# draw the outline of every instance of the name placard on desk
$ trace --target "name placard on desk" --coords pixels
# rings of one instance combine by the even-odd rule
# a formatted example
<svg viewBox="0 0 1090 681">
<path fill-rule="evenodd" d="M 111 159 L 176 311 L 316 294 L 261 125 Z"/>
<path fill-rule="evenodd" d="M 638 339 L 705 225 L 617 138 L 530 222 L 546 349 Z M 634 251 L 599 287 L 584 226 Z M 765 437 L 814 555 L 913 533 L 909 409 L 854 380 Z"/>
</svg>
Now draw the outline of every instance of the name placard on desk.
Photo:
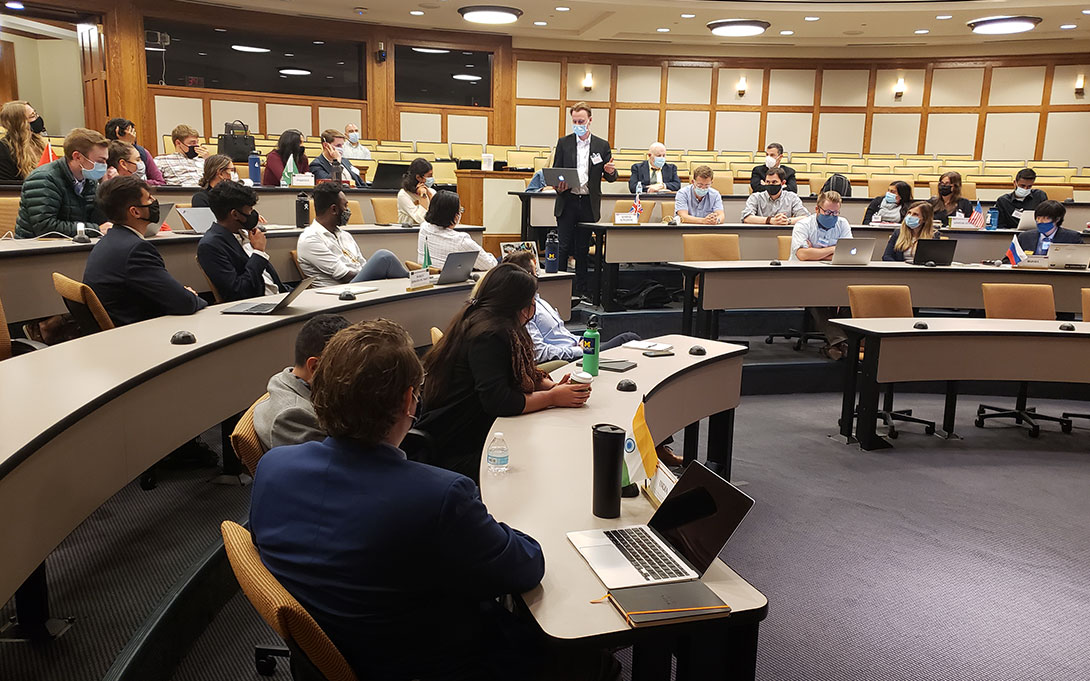
<svg viewBox="0 0 1090 681">
<path fill-rule="evenodd" d="M 409 272 L 409 285 L 406 290 L 412 291 L 430 288 L 432 285 L 429 272 L 425 267 L 421 269 Z"/>
<path fill-rule="evenodd" d="M 613 224 L 616 225 L 639 225 L 639 214 L 631 212 L 626 212 L 624 213 L 615 213 Z"/>
</svg>

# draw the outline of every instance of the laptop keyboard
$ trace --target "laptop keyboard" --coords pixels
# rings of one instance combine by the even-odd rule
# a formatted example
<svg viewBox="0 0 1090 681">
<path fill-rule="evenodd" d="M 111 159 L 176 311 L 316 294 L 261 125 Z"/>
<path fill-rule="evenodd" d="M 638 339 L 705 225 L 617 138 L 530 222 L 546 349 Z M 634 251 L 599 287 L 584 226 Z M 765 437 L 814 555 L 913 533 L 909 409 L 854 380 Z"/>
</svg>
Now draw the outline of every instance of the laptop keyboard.
<svg viewBox="0 0 1090 681">
<path fill-rule="evenodd" d="M 605 534 L 616 547 L 636 569 L 640 571 L 646 581 L 660 580 L 688 576 L 689 571 L 663 550 L 645 527 L 636 527 L 613 530 L 604 530 Z"/>
</svg>

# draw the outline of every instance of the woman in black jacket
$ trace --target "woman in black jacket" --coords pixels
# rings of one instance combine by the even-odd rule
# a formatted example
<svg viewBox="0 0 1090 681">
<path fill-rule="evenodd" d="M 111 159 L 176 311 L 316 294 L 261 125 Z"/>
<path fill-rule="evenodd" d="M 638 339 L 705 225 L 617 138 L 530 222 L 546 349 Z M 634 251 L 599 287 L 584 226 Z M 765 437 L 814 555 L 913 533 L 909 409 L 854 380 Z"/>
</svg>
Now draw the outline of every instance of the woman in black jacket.
<svg viewBox="0 0 1090 681">
<path fill-rule="evenodd" d="M 917 243 L 921 239 L 934 239 L 939 237 L 933 225 L 934 214 L 930 201 L 921 201 L 914 202 L 909 208 L 905 218 L 900 227 L 890 237 L 887 243 L 883 257 L 883 261 L 904 261 L 913 258 Z"/>
<path fill-rule="evenodd" d="M 478 483 L 482 452 L 496 418 L 540 411 L 549 407 L 581 407 L 590 396 L 590 386 L 570 383 L 567 375 L 556 384 L 535 366 L 533 344 L 524 326 L 535 314 L 534 296 L 537 290 L 537 279 L 515 265 L 506 262 L 490 270 L 483 278 L 475 294 L 455 316 L 443 337 L 424 357 L 426 376 L 418 427 L 429 434 L 434 444 L 434 459 L 428 462 L 465 475 Z"/>
<path fill-rule="evenodd" d="M 949 217 L 959 214 L 967 218 L 971 216 L 973 208 L 968 199 L 962 197 L 962 178 L 959 172 L 949 171 L 940 176 L 937 187 L 939 195 L 931 198 L 935 219 L 940 221 L 943 225 L 947 225 Z"/>
<path fill-rule="evenodd" d="M 901 223 L 908 211 L 908 207 L 912 202 L 912 187 L 904 181 L 894 181 L 889 186 L 886 194 L 875 198 L 871 201 L 864 215 L 863 225 L 869 225 L 874 221 L 885 223 Z"/>
</svg>

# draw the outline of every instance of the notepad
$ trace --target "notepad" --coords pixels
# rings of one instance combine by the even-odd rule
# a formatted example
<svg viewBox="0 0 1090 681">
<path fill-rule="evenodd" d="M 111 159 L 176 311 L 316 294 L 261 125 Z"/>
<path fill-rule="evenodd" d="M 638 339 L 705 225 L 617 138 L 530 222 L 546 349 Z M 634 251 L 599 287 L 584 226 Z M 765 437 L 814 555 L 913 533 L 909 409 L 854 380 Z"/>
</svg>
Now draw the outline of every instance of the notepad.
<svg viewBox="0 0 1090 681">
<path fill-rule="evenodd" d="M 607 597 L 633 627 L 650 626 L 686 620 L 695 620 L 728 616 L 731 610 L 712 590 L 698 580 L 650 586 L 642 586 L 614 589 Z"/>
<path fill-rule="evenodd" d="M 668 351 L 673 350 L 673 346 L 669 344 L 646 341 L 633 340 L 623 344 L 622 347 L 644 351 Z"/>
</svg>

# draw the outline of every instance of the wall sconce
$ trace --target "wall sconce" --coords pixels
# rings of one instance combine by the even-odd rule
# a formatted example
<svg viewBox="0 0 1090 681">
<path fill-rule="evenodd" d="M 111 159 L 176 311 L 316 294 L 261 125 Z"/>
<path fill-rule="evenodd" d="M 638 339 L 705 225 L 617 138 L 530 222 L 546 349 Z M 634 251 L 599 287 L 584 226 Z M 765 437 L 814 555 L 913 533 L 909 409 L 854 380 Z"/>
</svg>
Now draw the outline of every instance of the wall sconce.
<svg viewBox="0 0 1090 681">
<path fill-rule="evenodd" d="M 906 89 L 906 85 L 903 77 L 899 77 L 897 82 L 894 87 L 893 90 L 894 97 L 896 101 L 900 101 L 905 93 Z"/>
<path fill-rule="evenodd" d="M 1077 76 L 1075 83 L 1075 94 L 1082 97 L 1085 93 L 1084 88 L 1084 80 L 1085 82 L 1084 74 L 1079 73 Z"/>
<path fill-rule="evenodd" d="M 591 72 L 586 72 L 585 76 L 582 82 L 583 87 L 585 91 L 590 92 L 593 87 L 593 78 Z"/>
<path fill-rule="evenodd" d="M 739 79 L 737 85 L 737 92 L 739 97 L 743 97 L 746 93 L 747 89 L 747 80 L 746 76 L 742 75 Z"/>
</svg>

